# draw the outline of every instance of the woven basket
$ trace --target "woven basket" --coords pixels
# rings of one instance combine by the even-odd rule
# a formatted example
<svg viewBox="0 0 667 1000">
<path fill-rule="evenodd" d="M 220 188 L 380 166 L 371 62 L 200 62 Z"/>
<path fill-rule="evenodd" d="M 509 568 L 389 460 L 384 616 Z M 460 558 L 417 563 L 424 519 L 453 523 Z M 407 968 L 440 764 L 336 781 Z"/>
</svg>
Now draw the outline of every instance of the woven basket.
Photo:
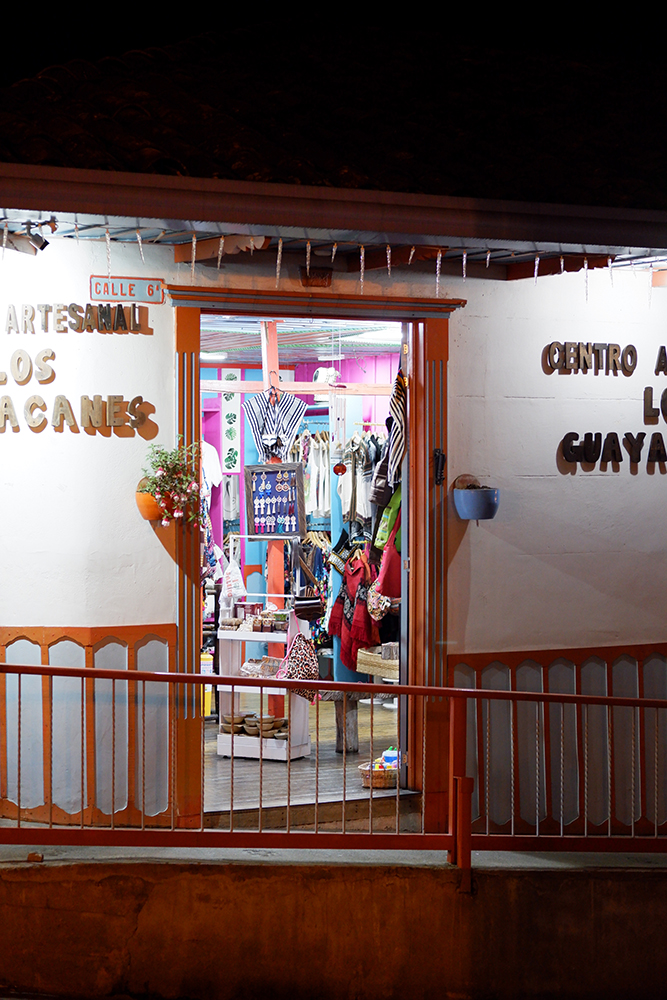
<svg viewBox="0 0 667 1000">
<path fill-rule="evenodd" d="M 370 649 L 359 649 L 357 656 L 357 670 L 361 672 L 370 674 L 374 676 L 386 677 L 393 680 L 399 680 L 399 660 L 383 660 L 381 653 L 382 647 L 378 646 Z"/>
<path fill-rule="evenodd" d="M 357 765 L 362 777 L 363 788 L 371 788 L 371 782 L 373 788 L 395 788 L 398 769 L 372 770 L 370 764 Z"/>
</svg>

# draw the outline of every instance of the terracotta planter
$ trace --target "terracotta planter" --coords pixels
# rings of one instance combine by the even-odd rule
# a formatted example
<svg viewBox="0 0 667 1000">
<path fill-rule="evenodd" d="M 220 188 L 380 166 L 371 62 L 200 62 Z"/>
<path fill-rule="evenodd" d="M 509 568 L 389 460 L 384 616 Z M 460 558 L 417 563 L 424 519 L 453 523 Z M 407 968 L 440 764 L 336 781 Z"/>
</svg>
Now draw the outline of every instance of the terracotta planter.
<svg viewBox="0 0 667 1000">
<path fill-rule="evenodd" d="M 137 506 L 142 517 L 148 520 L 161 520 L 163 515 L 162 510 L 154 497 L 150 494 L 136 491 L 135 495 Z"/>
</svg>

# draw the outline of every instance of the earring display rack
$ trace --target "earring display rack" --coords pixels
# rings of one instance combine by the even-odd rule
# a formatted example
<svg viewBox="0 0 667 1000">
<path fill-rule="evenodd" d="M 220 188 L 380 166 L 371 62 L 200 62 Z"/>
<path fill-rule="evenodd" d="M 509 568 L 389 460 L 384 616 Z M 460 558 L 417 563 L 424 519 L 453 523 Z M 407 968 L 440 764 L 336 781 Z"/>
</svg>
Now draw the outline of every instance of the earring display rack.
<svg viewBox="0 0 667 1000">
<path fill-rule="evenodd" d="M 271 463 L 246 466 L 244 471 L 245 479 L 246 521 L 248 537 L 254 539 L 304 538 L 307 532 L 304 495 L 303 468 L 300 463 Z"/>
</svg>

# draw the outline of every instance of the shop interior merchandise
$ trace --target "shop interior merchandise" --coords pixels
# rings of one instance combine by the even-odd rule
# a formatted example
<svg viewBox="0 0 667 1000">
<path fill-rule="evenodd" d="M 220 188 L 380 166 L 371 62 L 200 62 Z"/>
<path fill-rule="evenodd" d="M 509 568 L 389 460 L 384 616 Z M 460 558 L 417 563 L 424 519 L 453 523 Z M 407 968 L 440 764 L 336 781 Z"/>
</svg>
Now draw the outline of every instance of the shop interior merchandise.
<svg viewBox="0 0 667 1000">
<path fill-rule="evenodd" d="M 313 321 L 274 321 L 272 333 L 277 343 L 279 372 L 263 372 L 258 334 L 267 335 L 259 320 L 209 316 L 202 325 L 202 499 L 206 513 L 206 541 L 202 548 L 203 653 L 213 673 L 258 678 L 258 687 L 215 689 L 207 711 L 219 718 L 218 754 L 239 756 L 260 757 L 281 760 L 309 755 L 308 701 L 281 688 L 259 698 L 261 677 L 275 677 L 298 631 L 311 640 L 318 656 L 320 678 L 342 681 L 399 681 L 401 584 L 401 468 L 407 440 L 405 380 L 400 368 L 401 325 L 354 322 L 321 324 L 307 331 L 312 344 L 300 339 L 296 361 L 293 345 L 282 346 L 298 328 Z M 385 698 L 382 706 L 394 711 L 395 699 Z M 343 699 L 336 691 L 324 696 Z"/>
</svg>

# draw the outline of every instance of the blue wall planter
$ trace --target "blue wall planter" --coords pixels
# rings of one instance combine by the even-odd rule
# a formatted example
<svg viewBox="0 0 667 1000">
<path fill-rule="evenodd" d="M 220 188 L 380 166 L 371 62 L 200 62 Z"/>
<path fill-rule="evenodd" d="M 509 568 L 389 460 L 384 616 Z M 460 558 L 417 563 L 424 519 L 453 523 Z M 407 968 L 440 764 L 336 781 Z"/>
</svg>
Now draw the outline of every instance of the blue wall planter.
<svg viewBox="0 0 667 1000">
<path fill-rule="evenodd" d="M 466 520 L 474 520 L 491 519 L 495 517 L 499 504 L 499 489 L 483 487 L 474 489 L 453 489 L 454 505 L 460 518 Z"/>
</svg>

